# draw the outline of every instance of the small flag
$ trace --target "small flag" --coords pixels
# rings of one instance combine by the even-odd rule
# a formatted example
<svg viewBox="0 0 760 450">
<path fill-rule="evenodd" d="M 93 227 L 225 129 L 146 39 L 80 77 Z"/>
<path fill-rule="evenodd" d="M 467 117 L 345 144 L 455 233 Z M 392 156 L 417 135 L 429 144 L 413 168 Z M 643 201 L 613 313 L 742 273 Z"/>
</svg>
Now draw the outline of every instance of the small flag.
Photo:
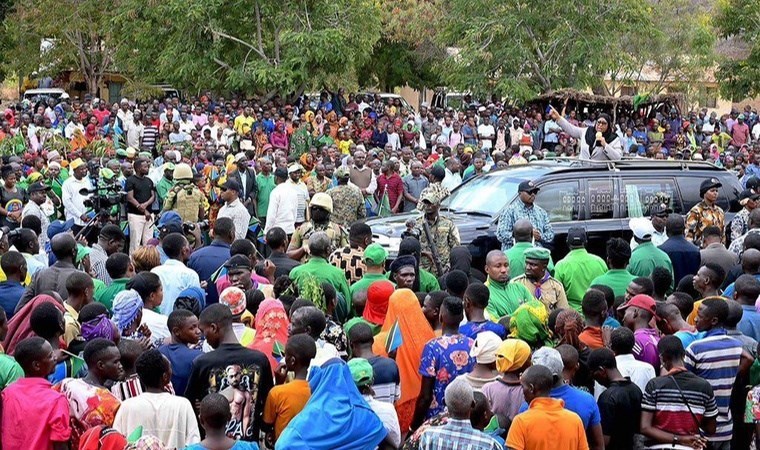
<svg viewBox="0 0 760 450">
<path fill-rule="evenodd" d="M 276 340 L 272 348 L 272 355 L 275 359 L 279 360 L 284 357 L 285 351 L 285 347 L 281 342 L 277 341 Z"/>
<path fill-rule="evenodd" d="M 382 218 L 383 217 L 387 217 L 391 215 L 391 210 L 388 193 L 387 188 L 384 193 L 378 206 L 378 211 L 377 216 Z"/>
<path fill-rule="evenodd" d="M 398 321 L 397 319 L 388 331 L 388 335 L 386 339 L 386 352 L 389 353 L 394 351 L 400 347 L 403 343 L 403 341 Z"/>
<path fill-rule="evenodd" d="M 139 425 L 136 429 L 131 432 L 127 438 L 128 443 L 134 443 L 136 442 L 142 437 L 143 433 L 143 426 Z"/>
</svg>

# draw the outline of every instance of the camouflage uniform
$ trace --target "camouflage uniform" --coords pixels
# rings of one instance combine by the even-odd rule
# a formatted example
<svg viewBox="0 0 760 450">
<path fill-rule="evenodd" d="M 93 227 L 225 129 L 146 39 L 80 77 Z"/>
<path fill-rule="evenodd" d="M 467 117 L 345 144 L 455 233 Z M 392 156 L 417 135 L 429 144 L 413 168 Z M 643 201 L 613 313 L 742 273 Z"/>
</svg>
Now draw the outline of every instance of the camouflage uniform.
<svg viewBox="0 0 760 450">
<path fill-rule="evenodd" d="M 164 202 L 163 211 L 173 210 L 177 212 L 184 222 L 198 222 L 200 219 L 199 211 L 204 204 L 204 194 L 195 185 L 188 181 L 179 181 L 168 193 Z"/>
<path fill-rule="evenodd" d="M 288 250 L 293 250 L 304 246 L 308 248 L 308 242 L 311 235 L 316 232 L 323 231 L 330 237 L 333 249 L 337 249 L 348 245 L 347 233 L 338 225 L 331 220 L 327 226 L 319 225 L 315 224 L 311 221 L 305 223 L 296 228 L 292 236 Z M 308 260 L 308 254 L 302 258 L 301 262 Z"/>
<path fill-rule="evenodd" d="M 711 226 L 717 226 L 723 233 L 722 239 L 725 244 L 725 229 L 724 225 L 725 215 L 723 211 L 719 206 L 715 205 L 710 206 L 703 200 L 692 208 L 689 212 L 686 218 L 686 238 L 692 241 L 699 246 L 702 240 L 702 235 L 705 228 Z"/>
<path fill-rule="evenodd" d="M 420 194 L 420 199 L 417 205 L 417 209 L 424 212 L 424 206 L 421 199 L 423 198 L 424 194 L 431 193 L 437 196 L 437 198 L 441 200 L 447 197 L 451 192 L 439 182 L 429 184 Z"/>
<path fill-rule="evenodd" d="M 460 238 L 458 230 L 455 224 L 449 219 L 439 215 L 435 223 L 429 225 L 430 235 L 435 245 L 441 265 L 444 269 L 449 264 L 449 260 L 451 248 L 460 245 Z M 422 253 L 427 252 L 432 253 L 431 247 L 424 230 L 423 221 L 427 219 L 423 216 L 416 219 L 415 228 L 419 234 L 419 239 Z M 421 257 L 420 267 L 438 276 L 444 275 L 436 270 L 436 264 L 426 256 Z"/>
<path fill-rule="evenodd" d="M 325 177 L 320 182 L 316 176 L 310 176 L 305 183 L 309 191 L 313 190 L 315 193 L 326 192 L 329 188 L 332 181 L 330 178 Z"/>
<path fill-rule="evenodd" d="M 358 220 L 366 217 L 366 210 L 363 196 L 360 191 L 356 186 L 348 184 L 349 185 L 340 185 L 327 190 L 327 194 L 333 199 L 333 211 L 331 215 L 331 221 L 343 227 L 348 227 Z"/>
</svg>

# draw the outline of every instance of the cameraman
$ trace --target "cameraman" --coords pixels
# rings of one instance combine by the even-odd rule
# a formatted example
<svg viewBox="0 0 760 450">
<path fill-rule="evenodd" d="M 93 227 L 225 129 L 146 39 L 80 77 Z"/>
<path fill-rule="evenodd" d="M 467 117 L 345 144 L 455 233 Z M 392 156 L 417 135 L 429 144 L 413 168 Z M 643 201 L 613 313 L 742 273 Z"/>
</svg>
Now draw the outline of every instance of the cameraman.
<svg viewBox="0 0 760 450">
<path fill-rule="evenodd" d="M 172 233 L 179 233 L 183 234 L 188 238 L 188 242 L 193 241 L 191 244 L 194 250 L 203 246 L 203 241 L 201 238 L 202 225 L 193 223 L 194 227 L 189 227 L 190 223 L 183 223 L 179 214 L 174 211 L 169 211 L 162 214 L 158 220 L 157 226 L 159 233 L 158 242 L 149 242 L 150 245 L 155 245 L 160 255 L 160 261 L 162 265 L 168 258 L 163 250 L 161 243 L 165 237 Z"/>
<path fill-rule="evenodd" d="M 130 234 L 130 239 L 129 254 L 132 254 L 139 246 L 147 243 L 152 238 L 152 225 L 150 208 L 155 199 L 155 195 L 153 181 L 147 177 L 149 171 L 150 165 L 149 161 L 144 158 L 139 158 L 133 163 L 134 174 L 128 177 L 126 181 L 125 189 L 127 193 L 127 209 Z"/>
</svg>

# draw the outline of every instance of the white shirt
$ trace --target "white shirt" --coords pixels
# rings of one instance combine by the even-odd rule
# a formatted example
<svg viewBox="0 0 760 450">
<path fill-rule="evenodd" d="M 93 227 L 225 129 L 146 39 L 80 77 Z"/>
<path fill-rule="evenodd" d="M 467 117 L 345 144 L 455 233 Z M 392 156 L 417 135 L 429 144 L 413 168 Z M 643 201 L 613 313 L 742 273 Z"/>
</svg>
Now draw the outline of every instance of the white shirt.
<svg viewBox="0 0 760 450">
<path fill-rule="evenodd" d="M 133 121 L 125 124 L 126 138 L 127 146 L 132 147 L 136 149 L 140 147 L 140 140 L 143 135 L 144 129 L 144 125 L 141 123 L 136 123 Z"/>
<path fill-rule="evenodd" d="M 282 228 L 286 234 L 292 234 L 295 229 L 295 224 L 298 205 L 298 195 L 292 183 L 285 182 L 279 184 L 272 190 L 266 215 L 265 233 L 275 227 Z"/>
<path fill-rule="evenodd" d="M 616 355 L 616 362 L 617 368 L 622 375 L 638 386 L 643 393 L 648 382 L 656 376 L 654 369 L 651 364 L 636 360 L 632 354 Z M 597 400 L 599 396 L 606 388 L 595 382 L 594 396 Z"/>
<path fill-rule="evenodd" d="M 164 315 L 157 313 L 152 310 L 143 307 L 142 324 L 146 325 L 151 332 L 151 339 L 155 342 L 163 342 L 164 339 L 170 336 L 170 332 L 167 325 L 168 317 Z"/>
<path fill-rule="evenodd" d="M 702 126 L 701 130 L 703 135 L 704 134 L 713 134 L 715 128 L 715 124 L 712 124 L 708 122 L 710 121 L 705 121 Z"/>
<path fill-rule="evenodd" d="M 758 122 L 758 123 L 754 125 L 751 132 L 752 134 L 753 139 L 756 141 L 760 140 L 760 122 Z"/>
<path fill-rule="evenodd" d="M 195 271 L 186 267 L 182 262 L 172 259 L 168 259 L 165 263 L 150 270 L 159 276 L 163 287 L 164 295 L 162 303 L 160 307 L 161 314 L 168 316 L 173 310 L 175 301 L 183 290 L 192 287 L 201 287 L 200 283 L 199 276 Z"/>
<path fill-rule="evenodd" d="M 442 186 L 447 188 L 450 193 L 453 189 L 457 187 L 462 183 L 462 179 L 460 173 L 452 173 L 448 168 L 444 170 L 446 174 L 444 178 L 441 183 Z"/>
<path fill-rule="evenodd" d="M 395 133 L 388 133 L 387 136 L 387 144 L 392 145 L 393 149 L 397 150 L 401 148 L 400 138 L 398 134 L 394 132 Z"/>
<path fill-rule="evenodd" d="M 179 123 L 179 130 L 189 135 L 191 131 L 195 130 L 195 126 L 193 122 L 189 118 L 185 121 L 180 120 Z"/>
<path fill-rule="evenodd" d="M 655 229 L 652 234 L 651 241 L 655 247 L 658 247 L 664 243 L 668 238 L 666 230 L 660 232 Z M 632 251 L 639 245 L 634 238 L 631 238 L 630 247 Z"/>
<path fill-rule="evenodd" d="M 250 221 L 251 216 L 246 208 L 239 199 L 235 199 L 235 200 L 222 206 L 218 213 L 218 218 L 225 217 L 232 219 L 235 229 L 235 239 L 245 239 Z"/>
<path fill-rule="evenodd" d="M 83 124 L 79 123 L 74 123 L 73 121 L 68 123 L 64 129 L 64 135 L 67 139 L 71 139 L 73 136 L 75 129 L 79 129 L 83 134 L 85 130 Z"/>
<path fill-rule="evenodd" d="M 297 196 L 296 223 L 301 223 L 306 221 L 306 209 L 308 206 L 310 195 L 309 197 L 308 189 L 304 182 L 299 180 L 298 183 L 293 183 L 292 180 L 289 180 L 285 183 L 289 183 L 293 187 L 295 192 Z M 270 205 L 271 203 L 271 196 L 270 198 Z"/>
<path fill-rule="evenodd" d="M 35 216 L 39 218 L 41 222 L 41 232 L 38 238 L 41 248 L 44 248 L 45 244 L 48 242 L 47 231 L 50 222 L 47 215 L 43 213 L 42 209 L 33 201 L 29 200 L 22 210 L 22 219 L 27 216 Z"/>
<path fill-rule="evenodd" d="M 363 397 L 382 422 L 388 433 L 388 437 L 391 444 L 396 448 L 400 447 L 401 443 L 401 435 L 398 417 L 393 404 L 381 402 L 368 395 L 363 395 Z"/>
<path fill-rule="evenodd" d="M 80 190 L 85 189 L 90 190 L 92 185 L 88 177 L 83 177 L 82 180 L 78 180 L 72 175 L 63 182 L 62 187 L 62 199 L 66 220 L 73 219 L 75 224 L 83 227 L 86 224 L 79 218 L 86 213 L 86 208 L 84 204 L 85 199 L 90 195 L 84 195 L 80 194 Z"/>
<path fill-rule="evenodd" d="M 113 428 L 127 436 L 138 427 L 143 426 L 143 434 L 156 436 L 168 448 L 184 448 L 188 445 L 200 442 L 200 435 L 196 417 L 191 404 L 186 398 L 168 393 L 156 393 L 144 392 L 138 396 L 123 401 L 114 419 Z"/>
<path fill-rule="evenodd" d="M 482 142 L 481 147 L 485 149 L 491 149 L 493 144 L 492 138 L 493 139 L 495 135 L 495 130 L 493 126 L 489 124 L 490 125 L 485 125 L 481 124 L 477 129 L 478 134 Z"/>
</svg>

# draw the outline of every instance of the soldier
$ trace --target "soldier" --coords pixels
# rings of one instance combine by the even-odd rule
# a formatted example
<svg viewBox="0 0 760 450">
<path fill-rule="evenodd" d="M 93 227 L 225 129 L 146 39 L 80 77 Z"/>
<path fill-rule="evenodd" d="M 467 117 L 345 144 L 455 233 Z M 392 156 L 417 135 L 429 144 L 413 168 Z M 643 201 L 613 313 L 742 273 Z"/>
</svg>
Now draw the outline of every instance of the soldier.
<svg viewBox="0 0 760 450">
<path fill-rule="evenodd" d="M 308 259 L 308 242 L 311 235 L 316 232 L 323 231 L 330 237 L 333 249 L 342 247 L 348 245 L 347 233 L 338 225 L 331 221 L 331 215 L 333 211 L 333 201 L 331 197 L 325 193 L 316 193 L 309 204 L 309 208 L 311 220 L 300 225 L 294 232 L 291 239 L 287 254 L 290 258 L 304 262 Z"/>
<path fill-rule="evenodd" d="M 722 185 L 717 178 L 712 178 L 703 181 L 700 186 L 700 195 L 703 200 L 692 208 L 689 212 L 686 219 L 686 238 L 693 241 L 699 248 L 701 245 L 704 229 L 710 226 L 716 226 L 723 232 L 725 216 L 724 211 L 716 204 L 719 194 L 719 189 Z M 725 243 L 725 235 L 723 234 L 721 242 Z"/>
<path fill-rule="evenodd" d="M 460 245 L 460 239 L 457 227 L 450 219 L 440 216 L 439 211 L 441 199 L 437 191 L 427 188 L 420 194 L 420 201 L 424 207 L 424 214 L 415 221 L 415 228 L 419 237 L 421 249 L 421 260 L 420 267 L 434 273 L 439 277 L 447 271 L 443 265 L 448 264 L 451 248 Z M 435 259 L 439 262 L 442 267 L 439 271 Z M 425 228 L 426 223 L 430 237 L 429 240 Z"/>
<path fill-rule="evenodd" d="M 354 185 L 349 183 L 350 176 L 350 172 L 348 168 L 342 166 L 334 171 L 338 186 L 328 189 L 327 194 L 331 197 L 334 207 L 331 217 L 333 222 L 342 227 L 349 227 L 353 222 L 366 217 L 366 210 L 364 198 L 359 188 Z"/>
<path fill-rule="evenodd" d="M 176 165 L 173 173 L 173 177 L 175 184 L 168 193 L 163 208 L 163 212 L 172 210 L 176 211 L 180 216 L 184 222 L 189 222 L 194 223 L 200 221 L 205 217 L 204 200 L 204 195 L 193 182 L 193 175 L 191 167 L 185 163 Z"/>
</svg>

